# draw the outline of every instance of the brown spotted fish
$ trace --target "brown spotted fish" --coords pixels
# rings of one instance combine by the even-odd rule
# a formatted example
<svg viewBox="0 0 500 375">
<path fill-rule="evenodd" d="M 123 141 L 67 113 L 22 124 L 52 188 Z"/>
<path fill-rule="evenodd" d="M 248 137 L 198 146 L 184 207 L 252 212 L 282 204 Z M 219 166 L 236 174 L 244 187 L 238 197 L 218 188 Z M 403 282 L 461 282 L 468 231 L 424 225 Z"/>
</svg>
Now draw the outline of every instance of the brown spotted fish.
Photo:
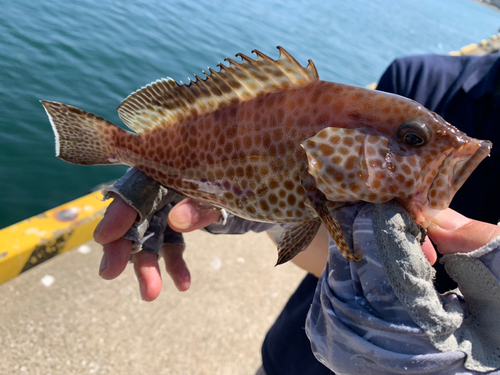
<svg viewBox="0 0 500 375">
<path fill-rule="evenodd" d="M 121 103 L 117 111 L 124 123 L 136 133 L 131 133 L 98 116 L 64 104 L 42 101 L 56 136 L 56 155 L 67 162 L 84 165 L 105 164 L 124 164 L 133 166 L 164 185 L 205 204 L 225 209 L 243 218 L 264 222 L 295 223 L 284 232 L 278 248 L 278 264 L 286 262 L 308 246 L 321 224 L 325 225 L 343 256 L 350 261 L 360 258 L 350 252 L 338 224 L 329 213 L 333 208 L 362 201 L 380 203 L 395 199 L 403 205 L 417 222 L 425 227 L 437 211 L 447 208 L 453 196 L 476 167 L 489 153 L 492 143 L 471 138 L 413 100 L 377 91 L 320 80 L 312 60 L 305 68 L 279 46 L 280 56 L 276 61 L 256 50 L 256 60 L 239 53 L 241 63 L 226 58 L 230 65 L 219 64 L 220 72 L 211 69 L 205 80 L 198 77 L 186 85 L 170 79 L 159 80 L 133 93 Z"/>
</svg>

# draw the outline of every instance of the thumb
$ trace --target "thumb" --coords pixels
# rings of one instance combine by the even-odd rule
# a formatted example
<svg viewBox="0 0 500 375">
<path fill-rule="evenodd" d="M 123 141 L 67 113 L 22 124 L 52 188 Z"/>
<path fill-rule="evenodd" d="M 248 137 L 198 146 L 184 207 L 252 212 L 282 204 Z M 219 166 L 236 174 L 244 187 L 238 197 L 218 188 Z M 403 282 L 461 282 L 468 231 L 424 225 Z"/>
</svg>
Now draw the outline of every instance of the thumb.
<svg viewBox="0 0 500 375">
<path fill-rule="evenodd" d="M 428 230 L 428 235 L 436 245 L 438 250 L 442 254 L 467 253 L 477 249 L 487 244 L 500 235 L 500 226 L 495 225 L 470 219 L 451 209 L 448 209 L 441 212 L 433 218 Z"/>
<path fill-rule="evenodd" d="M 210 208 L 200 208 L 199 203 L 190 199 L 185 199 L 173 207 L 169 214 L 168 219 L 169 226 L 174 230 L 181 233 L 188 232 L 205 227 L 220 219 L 221 215 L 221 211 Z"/>
</svg>

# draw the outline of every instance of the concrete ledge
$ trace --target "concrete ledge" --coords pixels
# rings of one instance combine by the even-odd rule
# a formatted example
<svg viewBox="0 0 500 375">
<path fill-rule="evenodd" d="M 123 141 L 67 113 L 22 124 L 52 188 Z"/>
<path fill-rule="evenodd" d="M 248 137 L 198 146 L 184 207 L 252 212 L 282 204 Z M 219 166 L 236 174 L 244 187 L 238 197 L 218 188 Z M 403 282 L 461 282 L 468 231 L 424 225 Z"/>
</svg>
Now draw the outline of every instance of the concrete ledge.
<svg viewBox="0 0 500 375">
<path fill-rule="evenodd" d="M 82 374 L 227 375 L 253 375 L 261 363 L 260 348 L 265 333 L 305 274 L 292 263 L 274 267 L 277 258 L 276 247 L 267 235 L 250 233 L 236 236 L 219 236 L 197 231 L 185 235 L 186 245 L 185 258 L 192 276 L 192 287 L 185 293 L 178 292 L 163 269 L 163 291 L 156 301 L 149 303 L 141 301 L 138 285 L 131 264 L 116 280 L 106 281 L 97 276 L 103 248 L 93 241 L 37 266 L 0 286 L 0 374 L 78 375 Z"/>
</svg>

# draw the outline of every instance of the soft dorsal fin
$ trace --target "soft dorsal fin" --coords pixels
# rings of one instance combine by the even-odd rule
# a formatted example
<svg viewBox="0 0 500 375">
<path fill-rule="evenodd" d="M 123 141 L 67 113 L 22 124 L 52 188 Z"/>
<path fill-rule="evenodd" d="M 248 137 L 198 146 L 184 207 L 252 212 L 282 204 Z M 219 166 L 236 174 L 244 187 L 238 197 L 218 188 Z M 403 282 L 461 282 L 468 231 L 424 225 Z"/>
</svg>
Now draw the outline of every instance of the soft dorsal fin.
<svg viewBox="0 0 500 375">
<path fill-rule="evenodd" d="M 228 58 L 224 59 L 229 62 L 229 67 L 219 63 L 220 72 L 211 69 L 209 74 L 204 72 L 206 79 L 202 79 L 195 74 L 196 81 L 190 80 L 189 84 L 179 83 L 171 79 L 163 79 L 152 83 L 133 93 L 124 100 L 118 108 L 119 115 L 125 124 L 138 133 L 153 129 L 159 126 L 172 126 L 189 116 L 201 114 L 214 111 L 218 108 L 237 102 L 251 99 L 263 93 L 271 93 L 294 86 L 298 86 L 319 79 L 315 66 L 310 59 L 307 66 L 303 67 L 286 51 L 278 46 L 281 55 L 276 61 L 256 50 L 252 51 L 258 57 L 254 60 L 240 53 L 236 55 L 242 58 L 240 64 Z"/>
</svg>

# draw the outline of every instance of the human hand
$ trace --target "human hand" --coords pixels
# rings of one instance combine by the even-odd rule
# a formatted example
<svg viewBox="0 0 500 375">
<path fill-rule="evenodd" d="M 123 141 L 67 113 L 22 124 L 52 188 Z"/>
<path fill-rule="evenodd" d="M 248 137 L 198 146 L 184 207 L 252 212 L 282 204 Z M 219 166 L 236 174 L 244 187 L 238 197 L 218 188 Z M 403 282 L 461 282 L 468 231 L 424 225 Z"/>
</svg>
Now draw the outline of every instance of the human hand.
<svg viewBox="0 0 500 375">
<path fill-rule="evenodd" d="M 471 219 L 468 218 L 449 208 L 442 211 L 432 219 L 430 226 L 427 228 L 428 234 L 422 247 L 424 254 L 431 264 L 434 264 L 437 259 L 436 249 L 432 243 L 431 239 L 437 247 L 437 251 L 444 255 L 456 253 L 467 253 L 477 249 L 485 245 L 500 235 L 500 226 Z"/>
<path fill-rule="evenodd" d="M 420 251 L 420 242 L 423 233 L 402 208 L 392 201 L 374 207 L 366 203 L 360 210 L 357 206 L 338 208 L 334 213 L 344 232 L 353 237 L 346 238 L 353 253 L 364 255 L 361 262 L 349 262 L 342 257 L 335 246 L 331 245 L 327 267 L 320 280 L 306 323 L 306 331 L 311 341 L 314 354 L 335 373 L 353 373 L 353 363 L 349 358 L 357 357 L 356 373 L 399 373 L 402 368 L 411 368 L 414 372 L 420 369 L 427 374 L 442 374 L 445 367 L 454 373 L 479 368 L 482 373 L 498 367 L 498 354 L 494 349 L 499 347 L 498 311 L 500 304 L 498 259 L 500 227 L 468 219 L 452 210 L 443 211 L 428 229 L 428 233 L 441 253 L 450 254 L 443 257 L 446 270 L 459 285 L 461 294 L 452 293 L 442 296 L 437 293 L 433 284 L 435 273 Z M 483 247 L 482 251 L 467 256 L 456 252 L 471 252 Z M 429 369 L 429 362 L 441 364 Z"/>
<path fill-rule="evenodd" d="M 471 219 L 466 217 L 451 209 L 447 209 L 439 213 L 432 221 L 428 229 L 428 235 L 436 245 L 439 251 L 442 255 L 457 253 L 467 253 L 477 249 L 487 244 L 500 235 L 500 226 Z"/>
<path fill-rule="evenodd" d="M 157 255 L 153 253 L 143 252 L 135 254 L 131 257 L 132 241 L 121 238 L 136 220 L 137 212 L 117 195 L 106 211 L 105 215 L 94 232 L 94 240 L 103 245 L 104 251 L 99 273 L 104 279 L 109 280 L 116 278 L 122 273 L 131 258 L 139 282 L 142 299 L 146 301 L 152 301 L 157 298 L 161 291 L 162 283 L 161 274 Z M 186 199 L 174 206 L 169 215 L 169 224 L 172 229 L 179 232 L 188 232 L 202 228 L 218 220 L 221 215 L 220 211 L 199 208 L 197 202 Z M 165 268 L 179 291 L 186 291 L 190 286 L 190 274 L 183 257 L 184 246 L 180 244 L 163 244 L 162 253 L 165 263 Z"/>
</svg>

